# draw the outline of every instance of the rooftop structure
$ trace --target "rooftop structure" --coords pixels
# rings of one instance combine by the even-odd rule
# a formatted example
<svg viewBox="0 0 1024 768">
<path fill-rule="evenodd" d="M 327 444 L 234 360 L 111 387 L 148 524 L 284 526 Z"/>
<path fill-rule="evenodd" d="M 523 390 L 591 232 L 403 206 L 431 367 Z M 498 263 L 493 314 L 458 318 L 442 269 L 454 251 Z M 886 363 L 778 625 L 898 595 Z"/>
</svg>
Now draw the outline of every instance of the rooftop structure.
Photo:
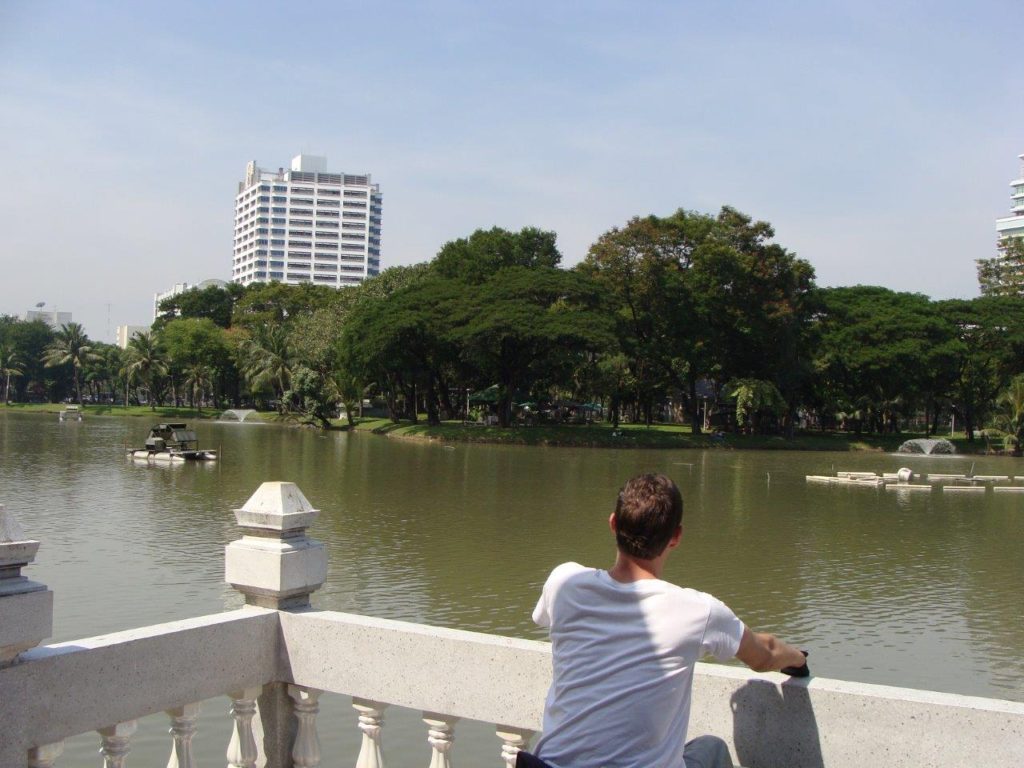
<svg viewBox="0 0 1024 768">
<path fill-rule="evenodd" d="M 68 312 L 59 312 L 55 309 L 51 311 L 47 310 L 38 309 L 36 310 L 30 310 L 25 313 L 25 320 L 30 322 L 35 321 L 42 321 L 55 330 L 59 329 L 63 326 L 72 322 L 72 313 Z"/>
<path fill-rule="evenodd" d="M 243 284 L 274 281 L 293 284 L 310 282 L 335 287 L 357 284 L 379 273 L 382 203 L 379 185 L 373 183 L 369 174 L 354 175 L 328 171 L 326 157 L 300 154 L 292 159 L 290 168 L 272 171 L 259 168 L 254 160 L 248 163 L 244 180 L 239 183 L 235 204 L 234 248 L 232 266 L 232 281 Z"/>
</svg>

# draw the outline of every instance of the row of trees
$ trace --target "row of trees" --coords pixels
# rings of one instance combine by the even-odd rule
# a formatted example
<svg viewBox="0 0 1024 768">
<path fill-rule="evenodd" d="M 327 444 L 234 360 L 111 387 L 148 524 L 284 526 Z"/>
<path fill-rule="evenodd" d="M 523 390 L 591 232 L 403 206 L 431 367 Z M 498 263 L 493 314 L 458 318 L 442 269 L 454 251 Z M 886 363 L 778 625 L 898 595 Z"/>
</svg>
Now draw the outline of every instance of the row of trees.
<svg viewBox="0 0 1024 768">
<path fill-rule="evenodd" d="M 392 269 L 358 287 L 337 290 L 313 285 L 262 284 L 190 291 L 165 301 L 151 333 L 135 337 L 125 352 L 87 341 L 72 325 L 54 334 L 42 324 L 0 320 L 0 365 L 15 399 L 64 397 L 84 384 L 90 394 L 119 391 L 154 404 L 177 402 L 272 405 L 324 426 L 342 402 L 350 415 L 364 396 L 380 397 L 394 419 L 414 420 L 423 412 L 432 424 L 465 412 L 467 393 L 492 386 L 496 391 L 495 413 L 502 424 L 511 423 L 517 402 L 562 399 L 606 404 L 613 420 L 687 419 L 700 432 L 707 413 L 727 402 L 742 427 L 754 430 L 790 430 L 803 421 L 860 431 L 895 431 L 911 416 L 921 416 L 929 432 L 952 413 L 972 440 L 974 431 L 1013 409 L 1000 400 L 1024 371 L 1024 302 L 1019 291 L 993 290 L 973 300 L 932 301 L 926 296 L 867 286 L 818 288 L 812 266 L 775 242 L 771 226 L 725 206 L 716 216 L 681 210 L 669 216 L 637 218 L 602 235 L 575 269 L 563 269 L 554 233 L 528 228 L 516 233 L 492 228 L 446 244 L 430 263 Z"/>
</svg>

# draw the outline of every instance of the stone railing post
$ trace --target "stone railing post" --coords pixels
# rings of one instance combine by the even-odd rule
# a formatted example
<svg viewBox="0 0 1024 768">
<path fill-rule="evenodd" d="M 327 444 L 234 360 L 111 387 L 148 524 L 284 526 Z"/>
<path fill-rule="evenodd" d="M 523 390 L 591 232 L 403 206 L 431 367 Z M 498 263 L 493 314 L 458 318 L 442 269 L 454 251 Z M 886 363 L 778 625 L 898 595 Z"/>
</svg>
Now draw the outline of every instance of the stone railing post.
<svg viewBox="0 0 1024 768">
<path fill-rule="evenodd" d="M 323 544 L 306 536 L 306 531 L 319 514 L 293 482 L 266 482 L 260 486 L 243 507 L 233 511 L 243 537 L 227 545 L 225 556 L 225 580 L 244 595 L 247 604 L 283 610 L 309 607 L 311 593 L 320 588 L 326 577 L 326 554 Z"/>
<path fill-rule="evenodd" d="M 225 580 L 245 596 L 246 604 L 281 610 L 299 610 L 309 607 L 311 593 L 321 587 L 326 577 L 327 559 L 323 543 L 307 537 L 306 531 L 319 515 L 296 485 L 289 482 L 266 482 L 261 485 L 242 507 L 234 512 L 243 537 L 227 545 L 225 553 Z M 266 768 L 289 768 L 292 764 L 292 750 L 297 731 L 293 702 L 289 697 L 286 683 L 274 682 L 263 686 L 258 698 L 258 720 L 254 726 L 261 743 L 260 757 L 265 759 Z"/>
<path fill-rule="evenodd" d="M 501 757 L 508 768 L 514 768 L 519 751 L 526 748 L 533 733 L 532 731 L 501 725 L 497 725 L 496 734 L 502 742 Z"/>
<path fill-rule="evenodd" d="M 33 561 L 41 542 L 29 538 L 10 512 L 0 505 L 0 668 L 15 663 L 18 654 L 37 645 L 52 634 L 53 594 L 44 584 L 32 581 L 21 575 L 21 569 Z"/>
</svg>

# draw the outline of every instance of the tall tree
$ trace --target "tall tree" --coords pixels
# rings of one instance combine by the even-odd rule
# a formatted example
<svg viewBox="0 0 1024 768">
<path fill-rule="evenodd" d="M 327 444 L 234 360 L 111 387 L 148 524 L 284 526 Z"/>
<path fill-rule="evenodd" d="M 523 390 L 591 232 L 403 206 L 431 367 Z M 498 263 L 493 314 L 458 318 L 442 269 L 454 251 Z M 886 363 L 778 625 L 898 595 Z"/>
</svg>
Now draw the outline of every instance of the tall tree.
<svg viewBox="0 0 1024 768">
<path fill-rule="evenodd" d="M 184 368 L 184 382 L 190 394 L 190 401 L 193 407 L 197 408 L 201 415 L 202 407 L 207 392 L 213 387 L 213 368 L 209 365 L 199 361 L 192 361 Z"/>
<path fill-rule="evenodd" d="M 938 302 L 936 306 L 941 315 L 952 324 L 959 344 L 955 362 L 955 374 L 949 392 L 951 407 L 968 440 L 973 442 L 976 428 L 985 424 L 994 406 L 997 395 L 1015 375 L 1024 372 L 1024 297 L 990 295 L 967 300 L 949 300 Z"/>
<path fill-rule="evenodd" d="M 215 377 L 216 373 L 234 365 L 227 342 L 227 332 L 208 318 L 179 318 L 168 323 L 160 332 L 160 339 L 167 356 L 172 393 L 176 403 L 178 399 L 177 382 L 183 382 L 187 377 L 187 370 L 198 364 L 204 365 L 209 369 L 210 375 Z M 216 378 L 214 378 L 214 397 L 217 397 Z"/>
<path fill-rule="evenodd" d="M 306 421 L 327 428 L 337 412 L 339 402 L 345 401 L 350 424 L 353 424 L 352 412 L 357 402 L 350 387 L 341 386 L 348 378 L 338 365 L 337 350 L 338 338 L 342 333 L 351 302 L 345 301 L 296 318 L 293 323 L 290 338 L 295 364 L 289 388 L 283 395 L 289 409 L 300 414 Z"/>
<path fill-rule="evenodd" d="M 347 289 L 337 290 L 331 287 L 306 283 L 295 285 L 288 285 L 274 281 L 267 283 L 255 283 L 247 287 L 244 293 L 234 304 L 232 324 L 251 329 L 267 324 L 283 325 L 295 317 L 329 306 L 338 300 L 338 293 L 344 293 Z"/>
<path fill-rule="evenodd" d="M 5 377 L 4 402 L 7 403 L 10 401 L 10 388 L 11 378 L 21 376 L 24 372 L 19 353 L 10 347 L 0 344 L 0 376 Z"/>
<path fill-rule="evenodd" d="M 44 357 L 47 366 L 53 367 L 67 365 L 72 366 L 76 402 L 81 403 L 80 373 L 82 369 L 88 362 L 97 358 L 82 325 L 72 322 L 62 326 L 54 335 L 54 339 L 46 351 Z"/>
<path fill-rule="evenodd" d="M 48 379 L 52 370 L 46 367 L 45 358 L 46 349 L 54 340 L 54 332 L 44 321 L 17 321 L 4 329 L 7 342 L 20 356 L 23 373 L 16 385 L 16 399 L 42 398 L 46 393 L 51 383 Z"/>
<path fill-rule="evenodd" d="M 873 285 L 820 289 L 818 297 L 821 305 L 815 328 L 818 338 L 815 363 L 820 401 L 824 410 L 849 414 L 856 429 L 866 426 L 873 431 L 894 431 L 899 429 L 898 417 L 934 400 L 937 394 L 948 392 L 955 377 L 955 364 L 960 348 L 953 323 L 925 295 L 896 292 Z"/>
<path fill-rule="evenodd" d="M 123 363 L 124 352 L 118 346 L 101 342 L 95 342 L 93 351 L 96 357 L 85 365 L 84 372 L 84 379 L 94 400 L 104 395 L 112 401 L 116 392 L 116 386 Z"/>
<path fill-rule="evenodd" d="M 1011 379 L 1008 387 L 999 396 L 997 400 L 998 411 L 996 421 L 996 425 L 1006 433 L 1014 455 L 1021 456 L 1024 451 L 1024 373 Z"/>
<path fill-rule="evenodd" d="M 977 260 L 977 271 L 980 290 L 983 296 L 1007 296 L 1024 297 L 1024 237 L 1010 237 L 1000 244 L 1000 252 L 995 257 Z"/>
<path fill-rule="evenodd" d="M 461 346 L 463 359 L 479 371 L 480 381 L 499 384 L 497 409 L 499 421 L 504 427 L 511 423 L 511 406 L 515 395 L 527 395 L 538 382 L 555 378 L 568 381 L 580 355 L 608 347 L 612 340 L 612 321 L 599 305 L 601 293 L 597 285 L 584 275 L 549 267 L 517 267 L 502 268 L 475 291 L 453 316 L 451 338 Z"/>
<path fill-rule="evenodd" d="M 164 299 L 159 306 L 159 319 L 165 323 L 177 318 L 206 318 L 223 328 L 229 328 L 231 324 L 234 305 L 245 292 L 245 288 L 238 283 L 229 283 L 224 287 L 213 285 L 202 288 L 194 288 Z"/>
<path fill-rule="evenodd" d="M 814 280 L 811 266 L 771 241 L 773 228 L 726 206 L 715 217 L 682 209 L 665 218 L 654 216 L 632 219 L 624 228 L 612 228 L 594 243 L 580 269 L 596 278 L 614 297 L 622 351 L 628 356 L 640 389 L 652 393 L 667 385 L 684 393 L 694 432 L 701 431 L 697 385 L 700 379 L 756 378 L 772 380 L 792 404 L 796 402 L 806 370 L 807 325 L 812 311 L 809 299 Z"/>
<path fill-rule="evenodd" d="M 408 418 L 414 422 L 417 418 L 417 404 L 422 399 L 425 403 L 429 424 L 439 423 L 442 409 L 450 413 L 452 409 L 449 399 L 449 374 L 457 355 L 451 334 L 466 313 L 466 304 L 471 291 L 460 281 L 431 277 L 397 290 L 382 300 L 360 303 L 346 324 L 339 352 L 339 368 L 366 384 L 375 383 L 384 395 L 392 419 Z"/>
<path fill-rule="evenodd" d="M 266 386 L 270 386 L 278 400 L 283 403 L 284 392 L 289 388 L 294 358 L 294 347 L 291 342 L 289 332 L 282 324 L 270 323 L 256 327 L 251 337 L 240 345 L 241 369 L 254 391 Z"/>
<path fill-rule="evenodd" d="M 156 385 L 158 378 L 166 375 L 168 368 L 164 351 L 160 342 L 159 334 L 155 331 L 135 333 L 128 342 L 126 361 L 126 373 L 128 378 L 137 378 L 142 384 L 146 392 L 151 409 L 155 411 L 157 400 L 156 396 L 158 389 Z M 129 405 L 126 396 L 125 405 Z"/>
<path fill-rule="evenodd" d="M 477 230 L 467 238 L 463 238 L 448 242 L 440 250 L 431 264 L 432 271 L 443 277 L 457 279 L 474 284 L 483 283 L 503 267 L 538 267 L 553 268 L 558 266 L 562 257 L 557 248 L 555 233 L 531 227 L 524 228 L 516 233 L 496 227 L 489 230 Z"/>
</svg>

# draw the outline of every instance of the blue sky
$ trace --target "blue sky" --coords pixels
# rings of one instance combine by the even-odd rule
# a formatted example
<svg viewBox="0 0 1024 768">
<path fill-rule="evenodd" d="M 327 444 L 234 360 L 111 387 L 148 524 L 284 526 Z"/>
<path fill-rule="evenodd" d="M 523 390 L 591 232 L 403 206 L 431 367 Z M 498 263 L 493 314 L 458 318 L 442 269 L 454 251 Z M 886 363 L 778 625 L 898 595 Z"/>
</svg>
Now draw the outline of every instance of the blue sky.
<svg viewBox="0 0 1024 768">
<path fill-rule="evenodd" d="M 383 265 L 429 260 L 443 243 L 482 227 L 555 229 L 567 265 L 580 261 L 598 235 L 636 215 L 670 213 L 680 207 L 712 213 L 726 203 L 775 225 L 778 242 L 814 264 L 820 285 L 877 284 L 944 297 L 977 295 L 974 260 L 994 251 L 994 219 L 1008 214 L 1009 186 L 1024 151 L 1024 88 L 1020 85 L 1024 12 L 1019 3 L 459 2 L 130 3 L 5 0 L 0 5 L 0 144 L 5 165 L 0 193 L 0 312 L 21 315 L 39 301 L 75 315 L 94 338 L 111 342 L 117 324 L 149 322 L 153 292 L 230 273 L 233 196 L 249 159 L 264 167 L 284 166 L 300 151 L 328 156 L 330 170 L 372 174 L 384 193 Z"/>
</svg>

